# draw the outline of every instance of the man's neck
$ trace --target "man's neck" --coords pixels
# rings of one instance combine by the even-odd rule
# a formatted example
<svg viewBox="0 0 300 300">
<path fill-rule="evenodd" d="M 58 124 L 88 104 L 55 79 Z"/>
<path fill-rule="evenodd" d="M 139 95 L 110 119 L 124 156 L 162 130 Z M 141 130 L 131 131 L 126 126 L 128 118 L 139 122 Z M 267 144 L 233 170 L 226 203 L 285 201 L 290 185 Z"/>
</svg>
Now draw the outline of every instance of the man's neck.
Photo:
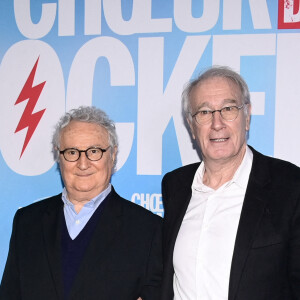
<svg viewBox="0 0 300 300">
<path fill-rule="evenodd" d="M 210 161 L 206 161 L 204 158 L 204 162 L 205 168 L 203 178 L 203 183 L 207 186 L 211 188 L 216 190 L 224 184 L 232 179 L 235 173 L 241 164 L 245 154 L 246 150 L 246 144 L 239 152 L 236 156 L 228 160 Z"/>
<path fill-rule="evenodd" d="M 75 211 L 78 213 L 79 213 L 84 206 L 86 204 L 99 195 L 104 191 L 107 187 L 98 190 L 96 190 L 84 192 L 81 191 L 67 190 L 67 195 L 68 199 L 74 206 Z"/>
</svg>

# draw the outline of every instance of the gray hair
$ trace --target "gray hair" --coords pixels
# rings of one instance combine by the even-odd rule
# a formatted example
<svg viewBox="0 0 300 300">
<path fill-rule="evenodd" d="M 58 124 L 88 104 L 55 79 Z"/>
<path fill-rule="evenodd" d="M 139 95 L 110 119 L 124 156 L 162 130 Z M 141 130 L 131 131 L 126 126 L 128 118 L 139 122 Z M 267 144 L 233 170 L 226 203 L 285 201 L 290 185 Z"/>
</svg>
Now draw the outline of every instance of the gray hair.
<svg viewBox="0 0 300 300">
<path fill-rule="evenodd" d="M 55 129 L 52 140 L 52 150 L 54 157 L 55 161 L 59 162 L 59 158 L 60 138 L 62 129 L 66 127 L 71 121 L 76 121 L 96 124 L 103 127 L 107 130 L 108 134 L 108 141 L 111 148 L 111 155 L 117 146 L 118 148 L 118 140 L 115 125 L 113 121 L 109 119 L 108 115 L 102 110 L 92 106 L 80 106 L 79 108 L 73 109 L 66 113 L 60 119 L 55 127 Z M 115 159 L 114 164 L 117 163 Z"/>
<path fill-rule="evenodd" d="M 182 109 L 185 117 L 191 120 L 191 115 L 190 100 L 190 95 L 193 89 L 198 86 L 203 82 L 208 79 L 219 77 L 227 79 L 235 83 L 240 89 L 242 97 L 243 104 L 250 104 L 250 95 L 249 90 L 247 84 L 241 75 L 226 66 L 213 66 L 201 74 L 195 79 L 187 83 L 182 93 Z M 244 111 L 247 116 L 248 112 L 247 106 L 246 105 Z"/>
</svg>

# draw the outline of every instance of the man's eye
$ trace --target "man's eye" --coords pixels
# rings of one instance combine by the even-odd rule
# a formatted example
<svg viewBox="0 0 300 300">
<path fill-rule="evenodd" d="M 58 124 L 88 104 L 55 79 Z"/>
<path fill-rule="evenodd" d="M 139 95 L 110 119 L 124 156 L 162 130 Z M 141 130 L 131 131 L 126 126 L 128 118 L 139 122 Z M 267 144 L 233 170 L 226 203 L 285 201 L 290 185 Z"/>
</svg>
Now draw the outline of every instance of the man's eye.
<svg viewBox="0 0 300 300">
<path fill-rule="evenodd" d="M 88 154 L 92 155 L 96 155 L 100 154 L 101 150 L 97 148 L 92 148 L 88 150 Z"/>
<path fill-rule="evenodd" d="M 203 115 L 208 115 L 212 112 L 208 110 L 203 110 L 198 112 L 200 113 L 198 114 Z"/>
<path fill-rule="evenodd" d="M 100 150 L 98 149 L 90 149 L 90 151 L 92 154 L 96 154 L 100 152 Z"/>
<path fill-rule="evenodd" d="M 76 155 L 77 151 L 75 150 L 68 150 L 67 153 L 69 155 Z"/>
<path fill-rule="evenodd" d="M 222 108 L 222 112 L 223 111 L 229 112 L 234 110 L 235 108 L 235 106 L 230 106 Z"/>
</svg>

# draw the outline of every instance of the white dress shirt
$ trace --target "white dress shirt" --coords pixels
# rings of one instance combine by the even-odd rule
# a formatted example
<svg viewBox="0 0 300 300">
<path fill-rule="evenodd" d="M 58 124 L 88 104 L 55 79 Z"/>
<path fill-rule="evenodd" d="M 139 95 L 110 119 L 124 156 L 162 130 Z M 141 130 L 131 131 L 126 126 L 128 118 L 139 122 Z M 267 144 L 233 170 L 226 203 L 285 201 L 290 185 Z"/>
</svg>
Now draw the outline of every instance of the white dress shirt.
<svg viewBox="0 0 300 300">
<path fill-rule="evenodd" d="M 236 235 L 242 207 L 250 173 L 252 165 L 253 157 L 252 151 L 247 147 L 243 160 L 232 179 L 216 190 L 214 190 L 203 184 L 203 176 L 205 168 L 204 162 L 201 163 L 195 174 L 192 186 L 192 196 L 176 240 L 173 257 L 174 270 L 175 270 L 173 283 L 174 291 L 174 300 L 223 300 L 228 299 L 229 278 Z"/>
</svg>

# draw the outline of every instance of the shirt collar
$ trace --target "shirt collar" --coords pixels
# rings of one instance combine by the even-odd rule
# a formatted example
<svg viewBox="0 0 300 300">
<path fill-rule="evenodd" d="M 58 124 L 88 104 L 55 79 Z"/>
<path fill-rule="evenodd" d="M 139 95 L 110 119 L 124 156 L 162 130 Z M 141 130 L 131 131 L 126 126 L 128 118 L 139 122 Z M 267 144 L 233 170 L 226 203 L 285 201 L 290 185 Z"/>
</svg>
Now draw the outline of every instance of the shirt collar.
<svg viewBox="0 0 300 300">
<path fill-rule="evenodd" d="M 231 181 L 229 181 L 235 183 L 242 188 L 246 189 L 246 188 L 248 184 L 249 176 L 251 171 L 253 159 L 253 154 L 250 148 L 247 145 L 246 150 L 243 160 L 242 161 L 242 162 L 235 173 Z"/>
<path fill-rule="evenodd" d="M 103 191 L 83 206 L 93 208 L 97 206 L 100 202 L 102 202 L 111 191 L 111 184 L 109 183 L 108 187 Z M 62 192 L 62 200 L 64 203 L 64 204 L 69 206 L 74 207 L 74 205 L 68 198 L 67 191 L 65 187 Z"/>
<path fill-rule="evenodd" d="M 232 179 L 223 185 L 227 187 L 233 183 L 237 184 L 240 188 L 246 189 L 252 165 L 253 159 L 253 154 L 250 148 L 247 145 L 246 149 L 245 154 L 242 161 L 240 165 L 236 171 Z M 192 185 L 192 190 L 194 190 L 204 192 L 208 192 L 212 191 L 212 189 L 203 184 L 203 177 L 205 169 L 205 165 L 204 161 L 202 161 L 195 174 L 194 179 Z"/>
</svg>

